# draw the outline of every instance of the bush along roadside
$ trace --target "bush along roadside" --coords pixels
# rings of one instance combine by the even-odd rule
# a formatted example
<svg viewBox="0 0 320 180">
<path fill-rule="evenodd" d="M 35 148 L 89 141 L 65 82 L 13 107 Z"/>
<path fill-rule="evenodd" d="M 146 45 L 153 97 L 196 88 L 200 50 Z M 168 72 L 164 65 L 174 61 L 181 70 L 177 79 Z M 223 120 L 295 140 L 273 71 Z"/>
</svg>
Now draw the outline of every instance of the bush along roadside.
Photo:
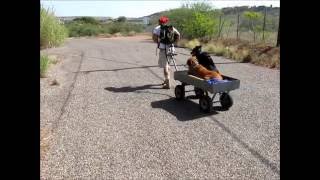
<svg viewBox="0 0 320 180">
<path fill-rule="evenodd" d="M 109 37 L 121 35 L 122 36 L 132 36 L 136 34 L 136 33 L 140 33 L 143 32 L 143 25 L 136 24 L 128 22 L 112 22 L 104 24 L 91 17 L 83 17 L 81 18 L 75 19 L 70 22 L 66 23 L 65 25 L 68 30 L 69 34 L 69 37 L 73 37 L 94 36 L 100 36 L 100 37 L 104 36 Z"/>
<path fill-rule="evenodd" d="M 47 71 L 51 63 L 51 61 L 47 55 L 40 55 L 40 78 L 44 78 L 47 77 Z"/>
<path fill-rule="evenodd" d="M 41 6 L 40 17 L 40 49 L 56 47 L 62 45 L 62 44 L 68 35 L 67 29 L 59 21 L 54 15 L 54 13 L 42 7 Z M 53 64 L 57 63 L 56 61 L 52 61 L 47 55 L 44 55 L 40 53 L 40 78 L 44 78 L 47 77 L 47 71 L 51 64 Z"/>
<path fill-rule="evenodd" d="M 40 17 L 40 49 L 54 47 L 61 45 L 64 41 L 68 35 L 67 29 L 60 22 L 54 15 L 54 13 L 42 7 L 41 6 Z"/>
</svg>

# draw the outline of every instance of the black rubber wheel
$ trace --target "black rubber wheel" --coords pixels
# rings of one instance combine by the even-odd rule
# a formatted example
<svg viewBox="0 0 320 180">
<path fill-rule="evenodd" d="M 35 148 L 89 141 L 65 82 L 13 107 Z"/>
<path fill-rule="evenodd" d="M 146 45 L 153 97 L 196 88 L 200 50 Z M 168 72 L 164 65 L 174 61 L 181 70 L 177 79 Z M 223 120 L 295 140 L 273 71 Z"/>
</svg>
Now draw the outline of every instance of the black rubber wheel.
<svg viewBox="0 0 320 180">
<path fill-rule="evenodd" d="M 213 107 L 212 106 L 213 104 L 211 98 L 209 96 L 205 95 L 205 96 L 200 97 L 199 102 L 200 110 L 206 113 L 212 112 L 211 111 Z"/>
<path fill-rule="evenodd" d="M 181 100 L 185 98 L 185 90 L 184 86 L 180 85 L 177 85 L 175 88 L 175 96 L 177 100 Z"/>
<path fill-rule="evenodd" d="M 222 108 L 227 109 L 229 109 L 233 104 L 233 100 L 231 96 L 227 93 L 222 93 L 220 96 L 220 101 Z"/>
<path fill-rule="evenodd" d="M 204 91 L 202 89 L 195 87 L 194 88 L 194 89 L 196 97 L 200 97 L 199 98 L 205 95 Z"/>
</svg>

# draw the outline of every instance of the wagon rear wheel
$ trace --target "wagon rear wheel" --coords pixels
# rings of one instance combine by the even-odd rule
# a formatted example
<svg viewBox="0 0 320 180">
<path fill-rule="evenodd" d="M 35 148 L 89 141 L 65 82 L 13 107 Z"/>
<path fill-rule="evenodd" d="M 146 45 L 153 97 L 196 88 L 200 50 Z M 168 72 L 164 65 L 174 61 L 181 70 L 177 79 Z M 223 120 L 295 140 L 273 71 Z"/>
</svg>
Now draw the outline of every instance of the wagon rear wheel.
<svg viewBox="0 0 320 180">
<path fill-rule="evenodd" d="M 200 97 L 199 102 L 200 110 L 206 113 L 207 113 L 211 112 L 213 103 L 212 102 L 211 98 L 209 96 L 205 95 L 205 96 Z"/>
<path fill-rule="evenodd" d="M 227 109 L 229 109 L 233 104 L 233 100 L 231 96 L 227 93 L 222 93 L 220 96 L 220 101 L 222 108 Z"/>
<path fill-rule="evenodd" d="M 180 85 L 177 85 L 175 88 L 175 96 L 177 100 L 181 100 L 185 98 L 185 90 L 184 86 Z"/>
</svg>

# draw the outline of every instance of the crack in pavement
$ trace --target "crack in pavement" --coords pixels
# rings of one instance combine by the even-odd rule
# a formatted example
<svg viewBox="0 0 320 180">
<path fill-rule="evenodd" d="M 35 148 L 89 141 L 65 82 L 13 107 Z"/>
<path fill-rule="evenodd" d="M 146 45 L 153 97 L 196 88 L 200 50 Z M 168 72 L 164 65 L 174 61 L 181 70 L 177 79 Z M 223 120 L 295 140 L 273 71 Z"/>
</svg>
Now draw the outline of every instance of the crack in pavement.
<svg viewBox="0 0 320 180">
<path fill-rule="evenodd" d="M 82 52 L 81 55 L 80 63 L 79 63 L 76 74 L 75 74 L 71 85 L 69 89 L 67 97 L 64 102 L 61 108 L 60 114 L 57 120 L 53 125 L 51 130 L 52 134 L 56 128 L 57 130 L 60 121 L 62 117 L 62 116 L 65 112 L 65 110 L 66 106 L 69 101 L 71 94 L 71 93 L 73 90 L 79 74 L 80 74 L 80 70 L 83 62 L 84 56 L 84 52 Z"/>
</svg>

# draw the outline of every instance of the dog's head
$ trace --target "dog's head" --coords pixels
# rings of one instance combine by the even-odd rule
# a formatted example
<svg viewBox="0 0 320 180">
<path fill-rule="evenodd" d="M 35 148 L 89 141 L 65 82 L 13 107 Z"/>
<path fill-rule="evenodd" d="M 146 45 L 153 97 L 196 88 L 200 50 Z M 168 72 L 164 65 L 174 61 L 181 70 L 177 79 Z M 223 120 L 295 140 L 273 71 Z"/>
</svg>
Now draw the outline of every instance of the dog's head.
<svg viewBox="0 0 320 180">
<path fill-rule="evenodd" d="M 200 44 L 199 46 L 195 46 L 192 50 L 190 54 L 192 54 L 194 56 L 200 53 L 202 50 L 201 51 L 202 46 Z"/>
<path fill-rule="evenodd" d="M 191 57 L 187 60 L 187 64 L 189 67 L 193 67 L 197 65 L 198 63 L 195 57 Z"/>
</svg>

